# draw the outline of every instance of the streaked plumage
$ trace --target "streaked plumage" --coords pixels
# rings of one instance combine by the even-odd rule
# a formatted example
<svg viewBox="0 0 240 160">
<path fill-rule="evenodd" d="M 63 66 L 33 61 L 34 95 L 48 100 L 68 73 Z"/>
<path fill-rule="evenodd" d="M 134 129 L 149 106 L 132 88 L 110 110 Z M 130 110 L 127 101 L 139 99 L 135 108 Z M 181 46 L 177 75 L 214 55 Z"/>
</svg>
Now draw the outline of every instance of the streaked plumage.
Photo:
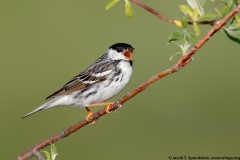
<svg viewBox="0 0 240 160">
<path fill-rule="evenodd" d="M 118 43 L 109 47 L 105 54 L 101 56 L 98 60 L 91 65 L 85 70 L 76 76 L 61 88 L 46 98 L 47 102 L 27 114 L 22 118 L 24 118 L 40 110 L 58 106 L 67 105 L 71 105 L 81 107 L 85 107 L 91 104 L 104 102 L 119 93 L 125 86 L 128 82 L 131 76 L 132 72 L 132 61 L 131 57 L 134 49 L 131 45 L 124 43 Z"/>
</svg>

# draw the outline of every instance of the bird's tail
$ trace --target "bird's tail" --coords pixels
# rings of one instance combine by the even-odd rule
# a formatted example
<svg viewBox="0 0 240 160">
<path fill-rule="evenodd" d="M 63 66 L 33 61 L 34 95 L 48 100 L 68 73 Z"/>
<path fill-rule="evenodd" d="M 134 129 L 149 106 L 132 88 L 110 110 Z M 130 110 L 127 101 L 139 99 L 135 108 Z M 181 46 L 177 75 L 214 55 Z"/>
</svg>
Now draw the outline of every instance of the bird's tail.
<svg viewBox="0 0 240 160">
<path fill-rule="evenodd" d="M 60 97 L 56 97 L 56 98 L 50 100 L 38 107 L 32 111 L 23 116 L 21 119 L 25 118 L 35 113 L 44 109 L 46 109 L 56 106 L 61 105 L 59 103 Z"/>
</svg>

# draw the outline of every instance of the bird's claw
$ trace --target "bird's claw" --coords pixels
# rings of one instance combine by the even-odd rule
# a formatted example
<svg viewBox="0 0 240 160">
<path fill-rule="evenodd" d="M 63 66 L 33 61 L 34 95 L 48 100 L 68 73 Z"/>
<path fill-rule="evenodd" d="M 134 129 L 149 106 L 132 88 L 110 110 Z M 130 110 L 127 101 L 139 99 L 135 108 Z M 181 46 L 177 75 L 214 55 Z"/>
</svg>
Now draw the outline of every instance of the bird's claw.
<svg viewBox="0 0 240 160">
<path fill-rule="evenodd" d="M 96 124 L 97 120 L 93 120 L 92 123 L 90 118 L 94 113 L 87 108 L 86 109 L 88 113 L 88 114 L 85 118 L 86 121 L 90 123 L 90 121 L 92 125 L 93 123 L 93 125 Z"/>
<path fill-rule="evenodd" d="M 113 102 L 108 102 L 107 105 L 106 110 L 105 108 L 106 113 L 111 113 L 110 108 L 111 110 L 111 106 L 115 103 Z"/>
</svg>

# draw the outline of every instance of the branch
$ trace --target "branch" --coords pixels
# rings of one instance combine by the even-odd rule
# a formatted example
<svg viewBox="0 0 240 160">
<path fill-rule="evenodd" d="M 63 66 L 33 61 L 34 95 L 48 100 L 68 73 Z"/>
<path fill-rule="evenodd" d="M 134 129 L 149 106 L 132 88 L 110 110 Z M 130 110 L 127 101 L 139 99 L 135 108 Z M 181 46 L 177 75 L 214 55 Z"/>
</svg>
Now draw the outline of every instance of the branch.
<svg viewBox="0 0 240 160">
<path fill-rule="evenodd" d="M 184 56 L 173 66 L 171 68 L 167 69 L 164 71 L 157 74 L 150 78 L 135 89 L 120 99 L 111 106 L 110 105 L 109 111 L 113 111 L 121 107 L 122 107 L 123 102 L 124 103 L 135 96 L 141 92 L 151 84 L 159 79 L 178 71 L 183 67 L 188 64 L 189 64 L 192 58 L 191 58 L 210 38 L 227 23 L 240 9 L 240 5 L 239 5 L 234 9 L 222 20 L 211 29 L 195 46 L 193 46 L 191 50 Z M 33 156 L 38 151 L 55 142 L 69 135 L 78 130 L 108 113 L 106 113 L 105 109 L 103 109 L 98 111 L 91 116 L 90 116 L 88 121 L 84 120 L 82 120 L 57 134 L 48 138 L 37 144 L 21 155 L 17 157 L 17 160 L 25 160 Z M 135 1 L 137 0 L 133 0 L 131 1 Z"/>
<path fill-rule="evenodd" d="M 131 0 L 132 2 L 146 10 L 158 17 L 160 19 L 167 22 L 177 25 L 176 22 L 179 20 L 176 20 L 170 19 L 166 17 L 152 8 L 150 7 L 138 0 Z M 209 21 L 202 21 L 196 22 L 188 21 L 187 23 L 191 25 L 194 23 L 201 25 L 209 24 L 212 25 L 216 24 L 218 20 L 213 20 Z"/>
<path fill-rule="evenodd" d="M 45 160 L 45 158 L 41 155 L 39 151 L 35 151 L 34 153 L 33 151 L 34 156 L 38 158 L 40 160 Z"/>
</svg>

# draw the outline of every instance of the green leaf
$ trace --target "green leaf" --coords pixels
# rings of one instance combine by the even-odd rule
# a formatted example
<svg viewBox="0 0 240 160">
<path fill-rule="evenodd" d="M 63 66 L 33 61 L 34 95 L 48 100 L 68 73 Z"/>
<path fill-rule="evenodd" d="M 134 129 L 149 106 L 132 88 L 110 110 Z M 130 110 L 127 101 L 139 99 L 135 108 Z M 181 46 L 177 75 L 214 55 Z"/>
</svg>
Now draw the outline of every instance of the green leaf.
<svg viewBox="0 0 240 160">
<path fill-rule="evenodd" d="M 194 10 L 193 8 L 193 16 L 192 17 L 193 21 L 197 21 L 199 13 L 199 11 L 196 7 Z"/>
<path fill-rule="evenodd" d="M 189 50 L 192 44 L 190 41 L 187 41 L 186 43 L 180 46 L 180 47 L 182 50 L 183 55 L 185 55 Z"/>
<path fill-rule="evenodd" d="M 235 5 L 232 0 L 227 0 L 226 6 L 222 12 L 220 13 L 222 13 L 222 17 L 225 17 L 235 6 Z"/>
<path fill-rule="evenodd" d="M 234 23 L 228 26 L 229 27 L 224 27 L 224 31 L 228 34 L 227 35 L 235 38 L 240 39 L 240 24 L 238 23 Z"/>
<path fill-rule="evenodd" d="M 198 25 L 196 24 L 198 23 L 193 23 L 193 28 L 196 35 L 197 36 L 201 35 L 200 34 L 200 30 Z"/>
<path fill-rule="evenodd" d="M 240 23 L 234 23 L 232 24 L 227 28 L 233 31 L 237 31 L 240 30 Z"/>
<path fill-rule="evenodd" d="M 214 9 L 217 14 L 219 17 L 223 17 L 223 15 L 221 11 L 218 9 L 216 8 Z"/>
<path fill-rule="evenodd" d="M 240 39 L 233 36 L 232 37 L 232 33 L 229 33 L 225 28 L 224 31 L 228 37 L 230 39 L 238 44 L 240 44 Z"/>
<path fill-rule="evenodd" d="M 196 9 L 197 8 L 199 12 L 199 15 L 202 16 L 204 15 L 204 10 L 203 6 L 205 2 L 205 0 L 187 0 L 187 2 L 189 5 L 189 7 L 190 5 L 192 9 Z"/>
<path fill-rule="evenodd" d="M 186 28 L 188 24 L 187 18 L 185 17 L 183 17 L 181 21 L 182 23 L 182 28 Z"/>
<path fill-rule="evenodd" d="M 176 55 L 181 54 L 183 53 L 180 52 L 178 52 L 174 54 L 169 58 L 170 62 Z"/>
<path fill-rule="evenodd" d="M 51 156 L 49 152 L 47 151 L 43 151 L 45 154 L 47 158 L 47 160 L 51 160 Z"/>
<path fill-rule="evenodd" d="M 189 6 L 191 6 L 192 9 L 197 8 L 197 4 L 196 0 L 186 0 Z"/>
<path fill-rule="evenodd" d="M 234 1 L 232 0 L 224 0 L 227 2 L 227 6 L 230 6 L 234 5 Z"/>
<path fill-rule="evenodd" d="M 187 41 L 183 44 L 181 44 L 175 41 L 172 42 L 177 45 L 181 50 L 181 54 L 184 55 L 187 53 L 190 48 L 192 44 L 190 41 Z M 174 55 L 171 57 L 169 58 L 172 59 Z"/>
<path fill-rule="evenodd" d="M 233 41 L 239 44 L 240 44 L 240 24 L 238 23 L 234 23 L 230 25 L 231 26 L 225 27 L 223 29 L 224 31 L 228 37 L 229 38 Z"/>
<path fill-rule="evenodd" d="M 184 29 L 181 33 L 179 40 L 180 44 L 185 44 L 189 39 L 189 35 L 188 37 L 189 33 L 185 30 Z"/>
<path fill-rule="evenodd" d="M 238 3 L 239 0 L 234 0 L 234 2 L 237 6 L 239 2 Z"/>
<path fill-rule="evenodd" d="M 217 17 L 217 15 L 212 13 L 206 13 L 205 15 L 199 18 L 198 17 L 198 21 L 203 21 L 212 20 Z"/>
<path fill-rule="evenodd" d="M 195 35 L 193 33 L 189 32 L 185 29 L 183 30 L 182 31 L 180 35 L 179 41 L 181 45 L 183 45 L 187 43 L 188 42 L 196 41 L 197 39 Z"/>
<path fill-rule="evenodd" d="M 234 17 L 237 22 L 240 23 L 240 16 L 239 15 L 235 15 L 235 17 Z"/>
<path fill-rule="evenodd" d="M 173 33 L 168 37 L 169 42 L 176 41 L 180 38 L 180 33 L 181 32 L 177 31 Z"/>
<path fill-rule="evenodd" d="M 195 41 L 196 43 L 197 39 L 197 38 L 195 34 L 191 33 L 190 32 L 189 40 L 191 41 Z"/>
<path fill-rule="evenodd" d="M 179 7 L 182 13 L 186 16 L 192 17 L 193 13 L 192 14 L 192 10 L 189 6 L 185 5 L 180 5 Z"/>
<path fill-rule="evenodd" d="M 118 1 L 119 3 L 119 0 L 112 0 L 108 2 L 105 8 L 107 10 L 108 10 L 113 7 L 113 6 L 117 4 Z"/>
<path fill-rule="evenodd" d="M 133 17 L 134 15 L 132 7 L 129 1 L 130 0 L 125 0 L 125 13 L 127 16 L 128 17 Z"/>
<path fill-rule="evenodd" d="M 56 156 L 58 155 L 56 147 L 54 144 L 51 144 L 51 154 L 52 160 L 55 160 Z"/>
<path fill-rule="evenodd" d="M 235 38 L 240 39 L 240 30 L 236 30 L 236 31 L 225 28 L 224 30 L 229 34 L 227 35 L 229 35 Z"/>
</svg>

